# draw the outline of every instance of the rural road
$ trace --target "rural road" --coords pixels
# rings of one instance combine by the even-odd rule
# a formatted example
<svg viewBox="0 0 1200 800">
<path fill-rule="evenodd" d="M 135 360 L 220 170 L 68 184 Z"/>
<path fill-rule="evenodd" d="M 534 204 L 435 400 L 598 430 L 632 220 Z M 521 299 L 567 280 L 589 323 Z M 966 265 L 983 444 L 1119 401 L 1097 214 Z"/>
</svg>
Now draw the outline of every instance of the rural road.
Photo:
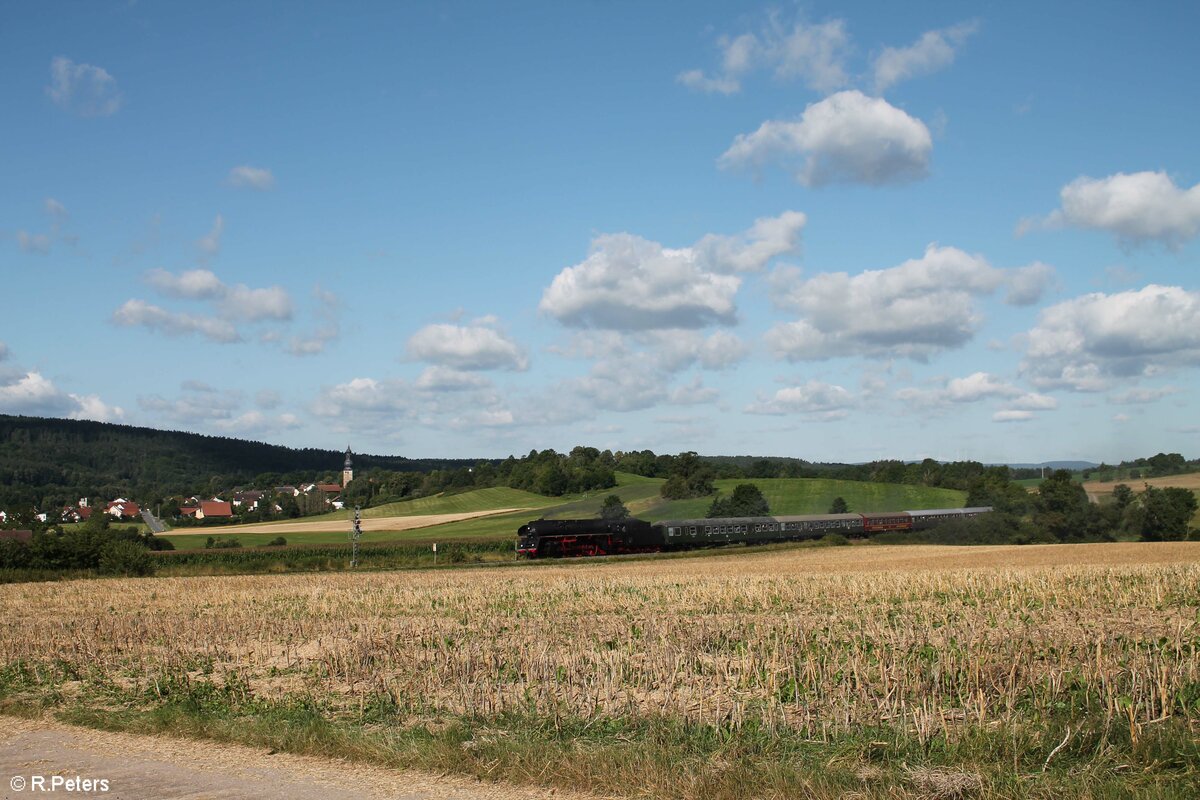
<svg viewBox="0 0 1200 800">
<path fill-rule="evenodd" d="M 162 522 L 157 518 L 147 509 L 143 508 L 140 513 L 143 519 L 148 526 L 151 532 L 155 534 L 164 533 L 165 527 Z"/>
<path fill-rule="evenodd" d="M 315 521 L 305 521 L 301 518 L 294 521 L 206 527 L 172 530 L 171 536 L 195 535 L 200 536 L 223 535 L 236 535 L 240 533 L 312 533 L 344 531 L 349 532 L 352 523 L 348 514 L 344 521 L 326 519 Z M 398 532 L 525 510 L 520 508 L 504 508 L 481 511 L 426 515 L 417 515 L 362 518 L 361 527 L 364 532 L 381 531 Z"/>
<path fill-rule="evenodd" d="M 401 771 L 322 758 L 269 753 L 266 749 L 163 737 L 95 731 L 43 719 L 0 717 L 0 796 L 8 800 L 43 797 L 150 800 L 368 800 L 375 798 L 406 800 L 588 800 L 583 795 L 482 783 L 471 779 Z M 77 778 L 107 781 L 107 791 L 50 790 L 55 775 L 60 781 Z M 44 791 L 36 790 L 35 779 L 42 778 Z"/>
</svg>

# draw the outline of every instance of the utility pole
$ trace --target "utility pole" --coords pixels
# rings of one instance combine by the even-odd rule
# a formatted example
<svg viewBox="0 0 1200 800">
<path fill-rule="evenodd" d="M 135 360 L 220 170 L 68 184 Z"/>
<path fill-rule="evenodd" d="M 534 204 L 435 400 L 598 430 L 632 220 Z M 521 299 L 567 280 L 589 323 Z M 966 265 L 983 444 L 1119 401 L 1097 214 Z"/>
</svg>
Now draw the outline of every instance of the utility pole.
<svg viewBox="0 0 1200 800">
<path fill-rule="evenodd" d="M 361 525 L 361 509 L 359 505 L 355 505 L 354 512 L 351 535 L 350 536 L 352 544 L 352 554 L 351 567 L 356 568 L 358 564 L 358 558 L 359 540 L 362 534 Z"/>
</svg>

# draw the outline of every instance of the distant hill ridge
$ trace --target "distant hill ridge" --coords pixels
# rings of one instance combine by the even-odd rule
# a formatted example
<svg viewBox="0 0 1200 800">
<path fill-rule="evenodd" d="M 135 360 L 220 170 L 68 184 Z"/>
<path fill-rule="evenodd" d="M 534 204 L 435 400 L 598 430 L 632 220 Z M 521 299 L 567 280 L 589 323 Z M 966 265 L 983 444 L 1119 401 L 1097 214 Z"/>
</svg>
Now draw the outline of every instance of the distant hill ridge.
<svg viewBox="0 0 1200 800">
<path fill-rule="evenodd" d="M 82 496 L 130 494 L 136 497 L 188 494 L 250 483 L 259 475 L 320 474 L 340 476 L 344 452 L 315 448 L 298 449 L 238 439 L 99 422 L 0 415 L 0 508 L 25 502 L 41 507 L 74 501 Z M 469 466 L 478 462 L 472 459 L 415 459 L 354 453 L 354 469 L 384 468 L 399 471 L 424 471 Z"/>
</svg>

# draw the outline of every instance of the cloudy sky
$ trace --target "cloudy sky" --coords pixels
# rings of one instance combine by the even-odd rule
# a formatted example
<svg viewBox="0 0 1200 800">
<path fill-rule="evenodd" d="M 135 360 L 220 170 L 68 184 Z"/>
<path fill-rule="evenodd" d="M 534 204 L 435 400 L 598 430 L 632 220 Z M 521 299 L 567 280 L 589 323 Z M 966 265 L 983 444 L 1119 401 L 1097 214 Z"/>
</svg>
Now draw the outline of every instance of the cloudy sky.
<svg viewBox="0 0 1200 800">
<path fill-rule="evenodd" d="M 5 303 L 0 322 L 0 412 L 114 421 L 279 442 L 416 456 L 488 457 L 584 443 L 600 447 L 855 461 L 884 457 L 1035 461 L 1058 458 L 1116 460 L 1165 450 L 1200 455 L 1200 287 L 1200 104 L 1197 100 L 1199 6 L 1193 3 L 583 3 L 354 4 L 7 2 L 0 11 L 0 253 Z"/>
</svg>

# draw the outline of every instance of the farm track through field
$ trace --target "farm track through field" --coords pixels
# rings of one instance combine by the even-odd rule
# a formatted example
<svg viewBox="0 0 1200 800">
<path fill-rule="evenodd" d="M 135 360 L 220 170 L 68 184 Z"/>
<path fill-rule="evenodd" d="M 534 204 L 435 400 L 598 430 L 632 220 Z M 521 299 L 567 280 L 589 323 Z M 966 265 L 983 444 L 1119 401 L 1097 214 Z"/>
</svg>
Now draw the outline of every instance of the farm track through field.
<svg viewBox="0 0 1200 800">
<path fill-rule="evenodd" d="M 216 800 L 364 800 L 388 798 L 406 800 L 570 800 L 570 793 L 488 784 L 466 778 L 402 771 L 346 761 L 279 753 L 262 748 L 207 742 L 200 745 L 187 740 L 79 728 L 47 719 L 0 718 L 0 771 L 7 777 L 19 776 L 27 780 L 34 775 L 108 779 L 109 792 L 75 793 L 87 797 L 115 797 L 124 800 L 165 800 L 169 798 L 203 798 Z M 53 796 L 73 794 L 61 789 Z"/>
<path fill-rule="evenodd" d="M 281 522 L 171 530 L 170 536 L 195 535 L 199 536 L 232 535 L 247 533 L 265 533 L 269 534 L 333 532 L 350 529 L 350 514 L 340 522 L 330 520 Z M 361 529 L 366 532 L 378 531 L 399 532 L 484 517 L 493 516 L 525 510 L 518 508 L 503 508 L 483 511 L 415 516 L 398 516 L 378 518 L 365 518 L 361 520 Z"/>
<path fill-rule="evenodd" d="M 1120 484 L 1125 484 L 1135 491 L 1139 491 L 1147 484 L 1153 487 L 1162 488 L 1175 487 L 1189 489 L 1195 492 L 1200 491 L 1200 473 L 1190 473 L 1186 474 L 1144 479 L 1131 479 L 1102 482 L 1097 480 L 1083 483 L 1084 489 L 1090 494 L 1111 494 L 1116 486 Z"/>
</svg>

